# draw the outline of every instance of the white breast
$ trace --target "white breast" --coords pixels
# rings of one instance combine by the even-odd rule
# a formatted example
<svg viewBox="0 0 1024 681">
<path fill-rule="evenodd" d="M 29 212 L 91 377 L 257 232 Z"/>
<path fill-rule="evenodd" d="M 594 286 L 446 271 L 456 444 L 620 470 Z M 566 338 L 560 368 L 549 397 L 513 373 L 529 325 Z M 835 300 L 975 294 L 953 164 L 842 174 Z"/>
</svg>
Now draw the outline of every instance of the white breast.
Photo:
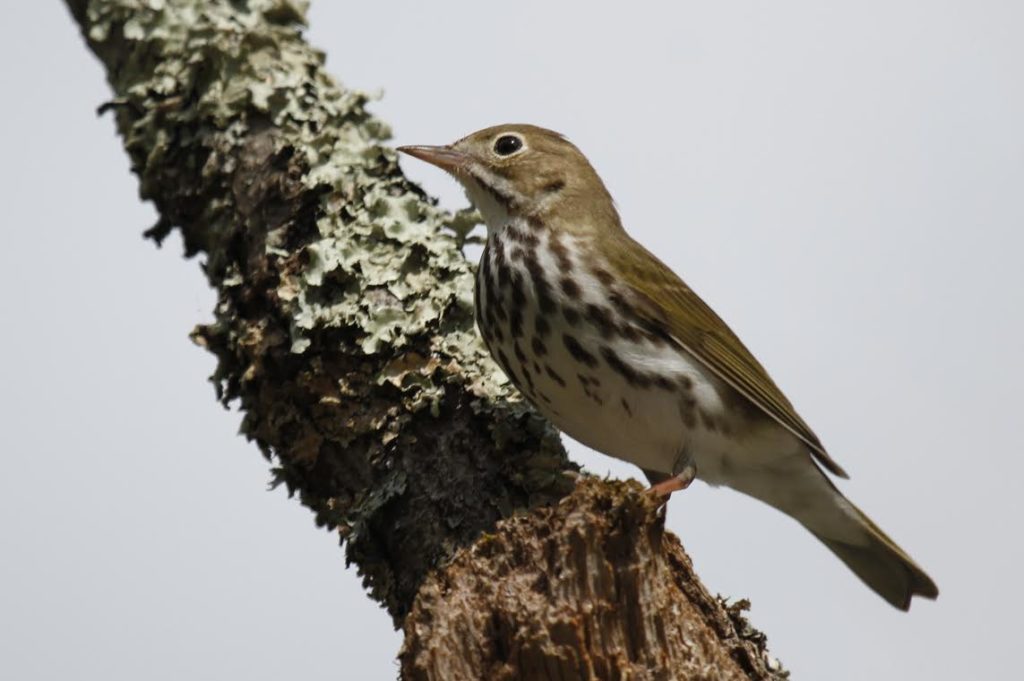
<svg viewBox="0 0 1024 681">
<path fill-rule="evenodd" d="M 624 294 L 578 240 L 523 220 L 510 220 L 504 224 L 489 225 L 488 243 L 478 274 L 478 316 L 482 317 L 480 326 L 489 348 L 527 397 L 561 430 L 592 448 L 649 469 L 671 474 L 684 456 L 729 447 L 721 432 L 726 422 L 720 381 L 677 345 L 642 328 L 609 293 Z"/>
</svg>

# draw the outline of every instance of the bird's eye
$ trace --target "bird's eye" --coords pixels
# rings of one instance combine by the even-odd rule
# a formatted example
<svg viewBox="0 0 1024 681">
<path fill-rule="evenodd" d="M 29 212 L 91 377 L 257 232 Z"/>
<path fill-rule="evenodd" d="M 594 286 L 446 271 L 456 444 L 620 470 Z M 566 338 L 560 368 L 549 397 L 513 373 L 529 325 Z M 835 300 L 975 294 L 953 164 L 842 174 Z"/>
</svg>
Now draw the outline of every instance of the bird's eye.
<svg viewBox="0 0 1024 681">
<path fill-rule="evenodd" d="M 494 142 L 494 152 L 500 156 L 508 156 L 515 153 L 523 147 L 523 140 L 519 137 L 515 135 L 502 135 Z"/>
</svg>

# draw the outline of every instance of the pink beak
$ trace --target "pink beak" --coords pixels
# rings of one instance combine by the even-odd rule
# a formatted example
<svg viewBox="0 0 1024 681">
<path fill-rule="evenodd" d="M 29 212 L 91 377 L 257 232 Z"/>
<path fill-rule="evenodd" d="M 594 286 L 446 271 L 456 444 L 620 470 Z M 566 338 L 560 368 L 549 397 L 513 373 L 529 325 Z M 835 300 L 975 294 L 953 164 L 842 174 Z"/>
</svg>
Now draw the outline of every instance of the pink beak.
<svg viewBox="0 0 1024 681">
<path fill-rule="evenodd" d="M 468 164 L 470 157 L 462 152 L 455 150 L 448 146 L 431 146 L 420 145 L 416 146 L 406 146 L 398 147 L 397 150 L 429 163 L 449 172 L 456 173 L 465 168 Z"/>
</svg>

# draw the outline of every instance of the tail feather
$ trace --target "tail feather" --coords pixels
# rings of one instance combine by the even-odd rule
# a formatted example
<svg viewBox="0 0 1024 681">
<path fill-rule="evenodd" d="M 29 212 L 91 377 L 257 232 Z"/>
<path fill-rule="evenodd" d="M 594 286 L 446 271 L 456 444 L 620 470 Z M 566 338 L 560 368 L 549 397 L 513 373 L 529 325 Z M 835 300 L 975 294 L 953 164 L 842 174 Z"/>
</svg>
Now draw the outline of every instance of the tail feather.
<svg viewBox="0 0 1024 681">
<path fill-rule="evenodd" d="M 746 475 L 730 479 L 727 484 L 737 490 L 766 502 L 794 518 L 806 527 L 852 570 L 865 584 L 898 609 L 908 610 L 913 595 L 934 599 L 938 596 L 938 588 L 925 572 L 865 514 L 844 497 L 825 475 L 807 456 L 780 457 L 774 463 L 755 472 L 748 470 Z"/>
<path fill-rule="evenodd" d="M 850 522 L 856 522 L 862 529 L 865 543 L 853 543 L 834 540 L 819 534 L 815 535 L 852 570 L 863 582 L 895 607 L 904 611 L 909 610 L 912 597 L 916 595 L 931 599 L 938 598 L 938 588 L 927 574 L 891 539 L 860 510 L 849 504 L 853 512 Z"/>
</svg>

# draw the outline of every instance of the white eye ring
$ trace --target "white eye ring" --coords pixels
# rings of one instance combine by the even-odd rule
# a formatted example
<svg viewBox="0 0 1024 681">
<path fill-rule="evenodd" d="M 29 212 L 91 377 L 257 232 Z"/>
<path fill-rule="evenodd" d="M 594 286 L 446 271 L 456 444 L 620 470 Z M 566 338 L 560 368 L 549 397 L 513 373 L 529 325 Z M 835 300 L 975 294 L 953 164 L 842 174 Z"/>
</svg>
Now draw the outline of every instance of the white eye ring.
<svg viewBox="0 0 1024 681">
<path fill-rule="evenodd" d="M 521 153 L 527 148 L 524 140 L 520 135 L 506 132 L 496 136 L 492 143 L 491 147 L 494 154 L 500 157 L 505 158 Z"/>
</svg>

